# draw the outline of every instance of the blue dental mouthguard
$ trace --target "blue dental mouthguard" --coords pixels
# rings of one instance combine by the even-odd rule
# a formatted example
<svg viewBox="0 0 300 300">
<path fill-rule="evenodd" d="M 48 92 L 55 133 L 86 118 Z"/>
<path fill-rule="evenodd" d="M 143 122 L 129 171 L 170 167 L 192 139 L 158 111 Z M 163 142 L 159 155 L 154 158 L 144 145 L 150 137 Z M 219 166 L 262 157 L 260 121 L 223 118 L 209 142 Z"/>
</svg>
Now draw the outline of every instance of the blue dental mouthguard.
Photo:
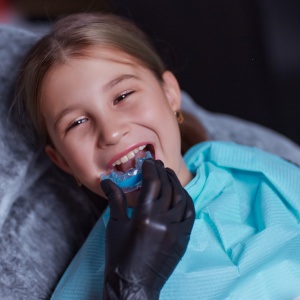
<svg viewBox="0 0 300 300">
<path fill-rule="evenodd" d="M 142 166 L 143 162 L 147 159 L 152 158 L 151 152 L 147 151 L 145 157 L 137 157 L 136 160 L 135 164 L 135 168 L 131 168 L 124 173 L 121 171 L 117 171 L 113 170 L 110 174 L 106 175 L 107 174 L 101 174 L 99 179 L 103 180 L 108 179 L 112 181 L 122 189 L 124 193 L 132 192 L 133 191 L 141 187 L 142 185 Z"/>
</svg>

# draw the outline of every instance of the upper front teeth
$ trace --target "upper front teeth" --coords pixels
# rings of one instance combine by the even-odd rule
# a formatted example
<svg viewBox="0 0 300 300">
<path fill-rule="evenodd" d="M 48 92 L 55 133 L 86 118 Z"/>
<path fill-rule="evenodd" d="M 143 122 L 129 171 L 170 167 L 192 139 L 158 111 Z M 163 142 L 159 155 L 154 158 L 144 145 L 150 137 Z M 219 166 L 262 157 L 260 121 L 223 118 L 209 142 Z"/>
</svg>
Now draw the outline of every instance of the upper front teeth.
<svg viewBox="0 0 300 300">
<path fill-rule="evenodd" d="M 122 157 L 118 160 L 113 163 L 112 165 L 113 167 L 117 165 L 119 165 L 126 162 L 135 157 L 135 154 L 142 150 L 147 146 L 145 145 L 141 146 L 140 146 L 134 149 Z"/>
</svg>

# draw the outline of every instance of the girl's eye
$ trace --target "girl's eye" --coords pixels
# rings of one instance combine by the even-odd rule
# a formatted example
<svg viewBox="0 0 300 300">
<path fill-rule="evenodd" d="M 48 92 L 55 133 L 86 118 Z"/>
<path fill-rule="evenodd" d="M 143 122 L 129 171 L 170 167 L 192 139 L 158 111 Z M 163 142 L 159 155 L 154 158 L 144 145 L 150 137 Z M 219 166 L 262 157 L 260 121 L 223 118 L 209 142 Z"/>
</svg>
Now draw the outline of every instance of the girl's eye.
<svg viewBox="0 0 300 300">
<path fill-rule="evenodd" d="M 82 123 L 84 123 L 89 120 L 88 119 L 87 117 L 82 117 L 78 119 L 77 119 L 67 127 L 67 131 L 68 131 L 73 128 L 81 124 Z"/>
<path fill-rule="evenodd" d="M 125 98 L 135 92 L 133 91 L 129 91 L 125 92 L 118 96 L 113 102 L 114 105 L 119 103 L 121 101 L 125 99 Z"/>
</svg>

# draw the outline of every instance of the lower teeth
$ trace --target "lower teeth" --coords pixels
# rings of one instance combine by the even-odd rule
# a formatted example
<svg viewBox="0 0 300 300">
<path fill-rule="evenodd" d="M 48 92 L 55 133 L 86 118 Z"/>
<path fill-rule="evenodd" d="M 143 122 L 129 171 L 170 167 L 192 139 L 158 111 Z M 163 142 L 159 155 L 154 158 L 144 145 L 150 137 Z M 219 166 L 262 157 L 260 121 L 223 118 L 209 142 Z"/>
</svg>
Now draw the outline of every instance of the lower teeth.
<svg viewBox="0 0 300 300">
<path fill-rule="evenodd" d="M 113 170 L 110 174 L 106 175 L 107 174 L 101 174 L 100 177 L 101 180 L 109 179 L 119 186 L 125 193 L 131 192 L 141 187 L 142 185 L 142 166 L 143 162 L 147 159 L 152 158 L 151 152 L 147 151 L 145 157 L 140 158 L 138 157 L 137 156 L 136 161 L 135 168 L 131 168 L 124 173 L 121 171 L 115 171 Z"/>
</svg>

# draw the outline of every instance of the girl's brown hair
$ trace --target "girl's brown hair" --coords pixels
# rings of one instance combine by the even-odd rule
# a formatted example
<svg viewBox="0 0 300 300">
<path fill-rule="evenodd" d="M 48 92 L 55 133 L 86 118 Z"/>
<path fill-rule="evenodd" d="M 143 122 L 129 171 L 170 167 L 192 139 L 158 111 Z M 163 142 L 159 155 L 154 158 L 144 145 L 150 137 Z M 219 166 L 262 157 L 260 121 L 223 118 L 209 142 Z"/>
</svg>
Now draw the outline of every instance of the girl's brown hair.
<svg viewBox="0 0 300 300">
<path fill-rule="evenodd" d="M 65 17 L 55 23 L 51 31 L 37 42 L 26 57 L 20 70 L 17 82 L 17 89 L 15 102 L 19 108 L 24 107 L 29 114 L 37 131 L 42 138 L 44 142 L 49 138 L 47 132 L 43 116 L 40 107 L 40 94 L 43 81 L 47 73 L 55 66 L 63 63 L 71 58 L 87 56 L 86 48 L 94 46 L 103 46 L 116 48 L 136 59 L 142 65 L 152 71 L 158 80 L 162 82 L 162 75 L 165 70 L 165 67 L 160 57 L 145 34 L 140 30 L 131 22 L 119 16 L 108 14 L 98 14 L 82 13 Z"/>
</svg>

